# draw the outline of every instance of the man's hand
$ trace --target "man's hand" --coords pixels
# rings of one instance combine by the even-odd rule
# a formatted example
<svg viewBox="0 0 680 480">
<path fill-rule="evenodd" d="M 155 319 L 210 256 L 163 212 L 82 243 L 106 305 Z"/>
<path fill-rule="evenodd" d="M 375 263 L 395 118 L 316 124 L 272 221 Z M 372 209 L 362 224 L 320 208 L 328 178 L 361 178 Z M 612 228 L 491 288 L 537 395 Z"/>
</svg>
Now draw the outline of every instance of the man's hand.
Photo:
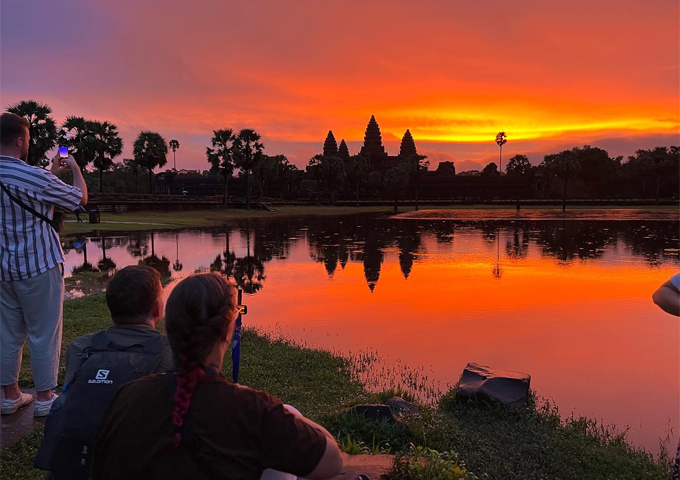
<svg viewBox="0 0 680 480">
<path fill-rule="evenodd" d="M 67 169 L 68 167 L 64 162 L 62 165 L 62 162 L 67 159 L 61 159 L 58 153 L 57 153 L 55 157 L 53 158 L 50 170 L 55 176 L 57 176 Z"/>
<path fill-rule="evenodd" d="M 66 158 L 60 158 L 58 153 L 54 158 L 50 170 L 53 174 L 57 176 L 63 172 L 68 169 L 73 170 L 79 168 L 73 156 L 70 155 Z"/>
</svg>

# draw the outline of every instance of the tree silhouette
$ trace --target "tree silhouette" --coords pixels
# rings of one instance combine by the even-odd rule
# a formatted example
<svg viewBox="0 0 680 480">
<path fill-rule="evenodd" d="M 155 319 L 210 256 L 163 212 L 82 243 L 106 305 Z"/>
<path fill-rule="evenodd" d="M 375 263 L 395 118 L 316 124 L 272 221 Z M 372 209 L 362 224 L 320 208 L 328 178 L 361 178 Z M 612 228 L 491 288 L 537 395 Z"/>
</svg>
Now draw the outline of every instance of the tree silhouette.
<svg viewBox="0 0 680 480">
<path fill-rule="evenodd" d="M 488 176 L 494 176 L 499 175 L 498 168 L 495 162 L 491 162 L 484 167 L 480 173 L 480 175 L 485 177 Z"/>
<path fill-rule="evenodd" d="M 394 214 L 398 213 L 398 199 L 404 195 L 404 193 L 408 186 L 410 178 L 408 165 L 402 164 L 388 170 L 384 179 L 384 186 L 386 194 L 390 197 L 394 199 Z"/>
<path fill-rule="evenodd" d="M 357 208 L 359 205 L 359 192 L 361 184 L 365 181 L 367 170 L 368 172 L 368 161 L 362 154 L 358 154 L 348 158 L 345 162 L 345 170 L 349 182 L 355 186 L 356 204 Z"/>
<path fill-rule="evenodd" d="M 236 137 L 233 144 L 234 157 L 235 166 L 239 168 L 245 174 L 246 180 L 246 208 L 250 210 L 250 175 L 254 168 L 261 160 L 263 153 L 264 145 L 260 142 L 261 136 L 251 129 L 242 129 Z"/>
<path fill-rule="evenodd" d="M 224 183 L 224 204 L 226 205 L 228 201 L 228 183 L 233 174 L 234 168 L 234 147 L 235 137 L 232 129 L 222 129 L 213 131 L 213 136 L 211 140 L 212 147 L 206 148 L 206 154 L 208 161 L 211 165 L 211 171 L 222 176 Z"/>
<path fill-rule="evenodd" d="M 559 153 L 545 156 L 542 164 L 548 171 L 555 175 L 563 181 L 563 204 L 562 211 L 566 212 L 567 183 L 569 180 L 575 178 L 580 169 L 580 164 L 578 160 L 576 152 L 573 150 L 566 150 Z"/>
<path fill-rule="evenodd" d="M 68 116 L 62 126 L 59 133 L 59 142 L 68 146 L 70 154 L 74 157 L 82 172 L 84 171 L 88 164 L 93 161 L 95 154 L 92 148 L 92 136 L 91 123 L 82 117 Z"/>
<path fill-rule="evenodd" d="M 167 162 L 168 147 L 164 139 L 159 133 L 147 131 L 142 131 L 134 142 L 133 153 L 135 160 L 141 167 L 148 169 L 149 175 L 149 193 L 153 193 L 152 185 L 153 169 L 157 167 L 163 167 Z"/>
<path fill-rule="evenodd" d="M 507 164 L 506 168 L 507 176 L 517 181 L 517 200 L 516 209 L 520 211 L 520 192 L 523 181 L 528 177 L 532 170 L 532 167 L 526 155 L 519 154 L 512 157 Z"/>
<path fill-rule="evenodd" d="M 337 156 L 322 156 L 320 166 L 320 172 L 326 186 L 326 191 L 328 192 L 329 202 L 332 205 L 334 201 L 335 192 L 341 187 L 344 182 L 346 175 L 343 160 Z"/>
<path fill-rule="evenodd" d="M 264 264 L 250 253 L 250 231 L 248 227 L 247 236 L 247 256 L 240 258 L 236 258 L 234 268 L 234 275 L 237 285 L 246 293 L 251 294 L 255 294 L 263 288 L 263 282 L 266 278 L 264 272 Z"/>
<path fill-rule="evenodd" d="M 169 143 L 169 146 L 173 153 L 173 169 L 176 170 L 176 151 L 180 146 L 179 142 L 175 139 L 171 139 Z"/>
<path fill-rule="evenodd" d="M 89 141 L 92 150 L 95 154 L 93 162 L 94 166 L 99 172 L 100 193 L 103 192 L 103 172 L 110 169 L 113 164 L 113 159 L 122 153 L 123 144 L 122 140 L 118 135 L 117 129 L 115 125 L 105 121 L 105 122 L 92 121 L 86 123 L 89 131 Z"/>
<path fill-rule="evenodd" d="M 29 127 L 30 139 L 27 163 L 31 165 L 45 167 L 50 163 L 46 158 L 46 153 L 54 147 L 57 141 L 57 130 L 55 121 L 51 116 L 52 110 L 48 105 L 39 103 L 33 100 L 19 102 L 16 104 L 8 107 L 6 111 L 26 118 L 29 123 Z"/>
<path fill-rule="evenodd" d="M 139 192 L 138 191 L 138 180 L 141 169 L 141 166 L 137 163 L 135 159 L 128 158 L 123 160 L 123 164 L 125 165 L 125 168 L 129 170 L 133 176 L 134 188 L 135 193 Z"/>
<path fill-rule="evenodd" d="M 317 193 L 316 191 L 317 199 L 317 204 L 321 204 L 321 179 L 322 177 L 321 164 L 323 160 L 323 155 L 318 154 L 320 155 L 316 155 L 309 160 L 307 167 L 307 172 L 314 174 L 317 184 Z"/>
<path fill-rule="evenodd" d="M 655 147 L 657 148 L 646 150 L 640 149 L 636 151 L 634 156 L 629 157 L 629 161 L 635 162 L 642 166 L 641 170 L 648 175 L 652 175 L 655 179 L 656 184 L 655 193 L 655 203 L 658 204 L 660 195 L 660 183 L 663 176 L 673 174 L 674 159 L 677 163 L 677 147 L 671 147 L 670 153 L 668 147 Z"/>
</svg>

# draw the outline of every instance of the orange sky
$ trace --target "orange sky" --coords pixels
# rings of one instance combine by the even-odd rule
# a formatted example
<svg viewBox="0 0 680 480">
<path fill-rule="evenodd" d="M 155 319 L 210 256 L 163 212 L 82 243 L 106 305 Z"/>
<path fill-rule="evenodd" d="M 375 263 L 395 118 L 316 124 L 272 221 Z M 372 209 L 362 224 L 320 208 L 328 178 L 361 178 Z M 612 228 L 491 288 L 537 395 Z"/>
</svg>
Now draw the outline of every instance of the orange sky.
<svg viewBox="0 0 680 480">
<path fill-rule="evenodd" d="M 284 153 L 299 166 L 320 150 L 328 128 L 349 141 L 351 153 L 357 152 L 369 115 L 376 114 L 389 152 L 395 155 L 402 132 L 410 127 L 420 151 L 430 156 L 431 162 L 454 160 L 459 170 L 475 168 L 496 157 L 495 135 L 500 129 L 508 132 L 507 154 L 527 153 L 535 164 L 548 152 L 586 143 L 605 147 L 614 155 L 631 153 L 637 148 L 678 143 L 679 111 L 680 8 L 675 0 L 541 2 L 537 1 L 475 3 L 458 1 L 406 2 L 231 2 L 129 1 L 107 2 L 27 0 L 1 3 L 0 81 L 3 106 L 28 97 L 51 104 L 59 121 L 71 113 L 116 122 L 124 137 L 126 156 L 139 130 L 152 129 L 181 142 L 177 167 L 207 168 L 204 151 L 213 129 L 253 127 L 263 135 L 268 153 Z"/>
</svg>

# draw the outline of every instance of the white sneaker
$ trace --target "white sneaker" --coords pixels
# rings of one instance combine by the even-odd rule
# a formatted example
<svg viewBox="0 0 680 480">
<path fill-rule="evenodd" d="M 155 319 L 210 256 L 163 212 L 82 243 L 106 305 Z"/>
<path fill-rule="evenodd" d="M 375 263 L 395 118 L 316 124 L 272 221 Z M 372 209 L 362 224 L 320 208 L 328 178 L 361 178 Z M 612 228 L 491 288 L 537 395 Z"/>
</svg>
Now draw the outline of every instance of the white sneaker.
<svg viewBox="0 0 680 480">
<path fill-rule="evenodd" d="M 34 417 L 43 417 L 47 416 L 50 412 L 53 403 L 58 397 L 57 393 L 52 392 L 52 396 L 49 400 L 45 401 L 36 401 L 34 409 Z"/>
<path fill-rule="evenodd" d="M 5 398 L 3 398 L 1 406 L 1 415 L 9 415 L 14 413 L 20 408 L 29 404 L 33 401 L 33 396 L 28 393 L 21 393 L 20 397 L 16 399 L 12 400 Z"/>
</svg>

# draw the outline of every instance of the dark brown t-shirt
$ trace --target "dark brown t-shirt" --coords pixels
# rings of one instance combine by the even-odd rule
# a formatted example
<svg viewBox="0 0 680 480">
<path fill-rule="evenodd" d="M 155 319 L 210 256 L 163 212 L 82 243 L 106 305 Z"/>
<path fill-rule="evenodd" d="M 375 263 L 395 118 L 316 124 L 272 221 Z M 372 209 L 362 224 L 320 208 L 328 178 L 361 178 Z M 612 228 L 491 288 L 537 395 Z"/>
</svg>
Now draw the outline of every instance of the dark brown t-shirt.
<svg viewBox="0 0 680 480">
<path fill-rule="evenodd" d="M 308 474 L 317 466 L 326 448 L 326 439 L 324 434 L 285 410 L 282 401 L 264 392 L 233 384 L 221 377 L 207 376 L 196 388 L 185 421 L 201 444 L 200 452 L 203 465 L 209 464 L 213 475 L 206 473 L 184 443 L 175 451 L 169 450 L 176 431 L 172 419 L 174 403 L 164 374 L 156 374 L 135 381 L 121 387 L 112 401 L 103 419 L 95 444 L 92 472 L 93 480 L 174 479 L 189 479 L 196 480 L 220 478 L 239 480 L 258 480 L 264 469 L 270 468 L 302 476 Z"/>
</svg>

